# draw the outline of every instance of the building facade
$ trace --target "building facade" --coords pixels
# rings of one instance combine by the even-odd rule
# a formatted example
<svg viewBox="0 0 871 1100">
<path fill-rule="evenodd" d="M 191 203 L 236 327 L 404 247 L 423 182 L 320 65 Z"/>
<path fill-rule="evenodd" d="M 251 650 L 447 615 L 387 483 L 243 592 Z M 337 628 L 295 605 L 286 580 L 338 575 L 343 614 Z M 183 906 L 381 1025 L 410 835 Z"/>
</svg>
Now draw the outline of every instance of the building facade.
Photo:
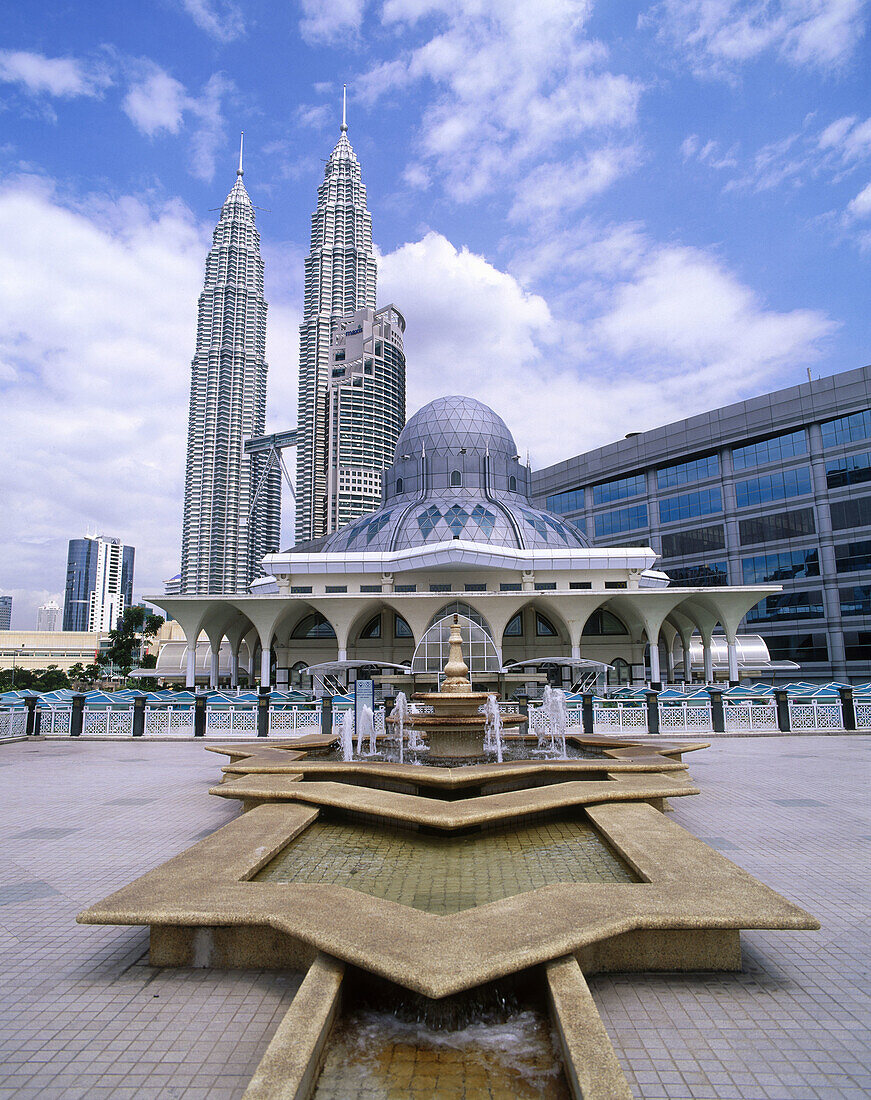
<svg viewBox="0 0 871 1100">
<path fill-rule="evenodd" d="M 355 311 L 340 322 L 330 349 L 327 393 L 326 530 L 327 535 L 379 507 L 382 494 L 382 473 L 392 462 L 397 440 L 405 422 L 405 361 L 402 338 L 405 327 L 404 318 L 394 306 L 390 305 L 376 311 L 368 308 Z"/>
<path fill-rule="evenodd" d="M 668 577 L 656 568 L 657 553 L 646 547 L 596 547 L 570 520 L 536 507 L 530 499 L 530 471 L 521 463 L 509 428 L 493 410 L 468 397 L 453 396 L 432 401 L 409 420 L 397 440 L 394 462 L 384 473 L 381 507 L 326 537 L 316 548 L 303 546 L 264 558 L 264 576 L 244 598 L 157 597 L 153 601 L 173 615 L 187 642 L 186 683 L 195 683 L 199 648 L 208 638 L 211 682 L 216 685 L 226 647 L 231 684 L 237 682 L 243 662 L 250 684 L 259 670 L 261 685 L 297 683 L 304 674 L 355 675 L 358 668 L 387 664 L 390 683 L 406 692 L 438 682 L 447 656 L 448 630 L 454 615 L 459 616 L 472 680 L 478 688 L 510 693 L 535 679 L 530 664 L 560 669 L 566 687 L 584 670 L 610 668 L 615 682 L 692 678 L 691 654 L 694 632 L 702 643 L 704 679 L 714 679 L 713 636 L 718 623 L 725 632 L 725 678 L 736 682 L 743 671 L 737 625 L 750 607 L 780 592 L 777 585 L 726 586 L 715 589 L 669 585 Z"/>
<path fill-rule="evenodd" d="M 60 616 L 60 608 L 56 601 L 51 600 L 41 606 L 38 610 L 36 628 L 38 632 L 52 632 L 58 630 L 58 620 Z"/>
<path fill-rule="evenodd" d="M 4 595 L 0 597 L 0 630 L 7 631 L 11 629 L 11 620 L 13 597 L 10 595 Z"/>
<path fill-rule="evenodd" d="M 593 545 L 624 544 L 652 546 L 673 583 L 715 589 L 728 584 L 780 583 L 784 592 L 771 595 L 749 611 L 741 630 L 763 636 L 773 659 L 799 662 L 802 679 L 867 681 L 871 664 L 871 366 L 802 384 L 641 433 L 536 472 L 533 476 L 533 499 L 584 529 Z"/>
<path fill-rule="evenodd" d="M 0 642 L 0 669 L 13 669 L 43 670 L 53 664 L 63 671 L 68 671 L 75 664 L 89 665 L 95 662 L 105 636 L 95 632 L 39 631 L 26 631 L 14 630 L 4 634 Z"/>
<path fill-rule="evenodd" d="M 262 434 L 265 428 L 267 373 L 265 354 L 267 304 L 264 297 L 264 270 L 253 206 L 242 181 L 241 156 L 236 182 L 223 205 L 206 262 L 204 288 L 199 298 L 196 349 L 192 364 L 180 579 L 180 590 L 187 593 L 243 593 L 257 574 L 262 556 L 278 548 L 280 519 L 280 469 L 268 466 L 267 454 L 245 454 L 244 438 Z"/>
<path fill-rule="evenodd" d="M 69 541 L 63 622 L 63 631 L 68 632 L 84 632 L 107 631 L 115 628 L 118 619 L 133 601 L 133 578 L 136 549 L 122 544 L 119 539 L 100 536 L 86 536 Z"/>
<path fill-rule="evenodd" d="M 327 494 L 328 468 L 330 352 L 343 318 L 360 310 L 376 308 L 376 264 L 372 241 L 372 226 L 360 166 L 347 136 L 347 127 L 343 120 L 340 138 L 326 163 L 323 183 L 319 185 L 316 209 L 312 215 L 311 248 L 305 262 L 304 305 L 300 336 L 296 507 L 296 541 L 303 542 L 319 538 L 329 531 Z"/>
</svg>

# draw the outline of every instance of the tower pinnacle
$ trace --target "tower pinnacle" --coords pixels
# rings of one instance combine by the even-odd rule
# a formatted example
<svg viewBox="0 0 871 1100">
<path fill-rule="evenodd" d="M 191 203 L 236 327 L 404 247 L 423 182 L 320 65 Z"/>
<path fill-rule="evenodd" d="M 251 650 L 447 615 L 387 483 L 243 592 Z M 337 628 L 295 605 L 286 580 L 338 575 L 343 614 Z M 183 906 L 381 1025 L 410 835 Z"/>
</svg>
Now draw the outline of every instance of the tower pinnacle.
<svg viewBox="0 0 871 1100">
<path fill-rule="evenodd" d="M 343 133 L 347 132 L 348 128 L 346 120 L 347 92 L 347 85 L 343 85 L 343 104 L 342 123 L 340 128 Z"/>
<path fill-rule="evenodd" d="M 243 158 L 243 153 L 244 131 L 240 131 L 239 163 L 236 175 L 241 178 L 244 175 L 242 162 Z"/>
</svg>

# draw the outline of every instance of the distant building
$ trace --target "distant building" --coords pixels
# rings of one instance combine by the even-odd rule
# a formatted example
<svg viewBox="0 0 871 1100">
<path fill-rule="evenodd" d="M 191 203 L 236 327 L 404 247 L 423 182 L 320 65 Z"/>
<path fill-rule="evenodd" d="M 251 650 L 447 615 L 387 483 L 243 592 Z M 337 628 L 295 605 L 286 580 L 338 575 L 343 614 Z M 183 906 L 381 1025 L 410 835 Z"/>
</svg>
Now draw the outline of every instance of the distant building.
<svg viewBox="0 0 871 1100">
<path fill-rule="evenodd" d="M 38 632 L 52 632 L 58 630 L 58 621 L 60 614 L 60 608 L 56 601 L 51 600 L 41 606 L 38 610 L 36 628 Z"/>
<path fill-rule="evenodd" d="M 330 353 L 335 337 L 339 336 L 342 319 L 362 309 L 374 310 L 376 303 L 376 262 L 372 240 L 372 226 L 360 166 L 347 135 L 347 126 L 343 120 L 340 137 L 325 165 L 324 178 L 318 189 L 317 206 L 312 216 L 310 252 L 305 261 L 303 320 L 300 329 L 296 516 L 296 541 L 303 542 L 319 538 L 333 529 L 328 520 L 328 464 Z M 377 507 L 378 493 L 374 494 L 372 508 Z"/>
<path fill-rule="evenodd" d="M 265 354 L 267 307 L 263 291 L 264 268 L 253 206 L 244 185 L 241 157 L 236 182 L 223 204 L 206 262 L 204 286 L 199 299 L 196 350 L 192 361 L 186 475 L 179 589 L 182 593 L 243 593 L 258 574 L 261 557 L 278 549 L 280 522 L 280 467 L 271 465 L 268 453 L 245 453 L 244 438 L 262 435 L 265 429 L 267 373 Z"/>
<path fill-rule="evenodd" d="M 402 338 L 405 327 L 404 318 L 393 305 L 376 310 L 369 308 L 358 310 L 342 319 L 330 349 L 327 418 L 326 532 L 330 533 L 378 508 L 381 502 L 382 472 L 392 464 L 396 443 L 405 421 L 405 361 Z"/>
<path fill-rule="evenodd" d="M 13 597 L 9 595 L 0 596 L 0 630 L 5 630 L 7 631 L 11 629 L 11 618 Z"/>
<path fill-rule="evenodd" d="M 774 661 L 798 661 L 803 679 L 866 682 L 871 668 L 871 367 L 863 367 L 768 394 L 631 436 L 534 473 L 533 496 L 539 506 L 562 515 L 586 532 L 594 546 L 623 545 L 652 546 L 674 585 L 716 588 L 726 585 L 780 583 L 785 591 L 770 595 L 749 611 L 740 630 L 763 638 Z M 798 679 L 794 671 L 778 678 Z"/>
<path fill-rule="evenodd" d="M 75 664 L 92 665 L 101 647 L 102 636 L 95 632 L 37 631 L 22 631 L 17 630 L 4 633 L 0 639 L 0 669 L 19 669 L 42 670 L 53 664 L 65 672 Z"/>
<path fill-rule="evenodd" d="M 63 631 L 105 631 L 114 629 L 125 608 L 132 605 L 135 548 L 122 545 L 119 539 L 87 536 L 69 541 L 63 624 Z"/>
</svg>

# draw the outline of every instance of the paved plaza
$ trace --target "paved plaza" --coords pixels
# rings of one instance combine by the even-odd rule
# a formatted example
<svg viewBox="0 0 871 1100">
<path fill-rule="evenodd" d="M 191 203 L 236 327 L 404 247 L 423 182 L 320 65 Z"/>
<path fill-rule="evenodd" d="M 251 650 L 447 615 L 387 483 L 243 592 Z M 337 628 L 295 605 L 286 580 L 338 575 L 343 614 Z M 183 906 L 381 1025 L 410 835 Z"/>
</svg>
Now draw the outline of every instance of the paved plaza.
<svg viewBox="0 0 871 1100">
<path fill-rule="evenodd" d="M 0 1097 L 240 1097 L 298 985 L 300 975 L 262 971 L 161 970 L 148 966 L 146 929 L 75 925 L 76 913 L 235 817 L 236 806 L 206 794 L 222 761 L 198 744 L 32 742 L 0 745 L 0 947 L 3 969 L 0 1051 Z M 676 801 L 674 819 L 821 920 L 820 932 L 746 932 L 743 975 L 601 975 L 590 984 L 634 1092 L 641 1098 L 740 1097 L 781 1100 L 871 1095 L 871 1002 L 868 978 L 868 948 L 871 737 L 725 738 L 689 759 L 702 795 Z"/>
</svg>

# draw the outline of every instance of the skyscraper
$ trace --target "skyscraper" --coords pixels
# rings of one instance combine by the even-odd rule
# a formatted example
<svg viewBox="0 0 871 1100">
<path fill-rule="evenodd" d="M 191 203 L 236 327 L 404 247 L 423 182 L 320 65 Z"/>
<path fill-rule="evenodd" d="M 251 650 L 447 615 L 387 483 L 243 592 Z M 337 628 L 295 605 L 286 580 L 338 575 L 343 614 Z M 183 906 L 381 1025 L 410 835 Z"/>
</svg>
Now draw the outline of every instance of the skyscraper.
<svg viewBox="0 0 871 1100">
<path fill-rule="evenodd" d="M 4 595 L 0 597 L 0 630 L 11 630 L 11 616 L 13 597 L 10 595 Z"/>
<path fill-rule="evenodd" d="M 133 603 L 133 578 L 135 551 L 133 547 L 121 545 L 120 539 L 86 535 L 83 539 L 69 540 L 63 623 L 63 631 L 105 631 L 114 629 L 125 608 Z"/>
<path fill-rule="evenodd" d="M 196 349 L 192 364 L 180 587 L 183 594 L 245 592 L 258 573 L 262 555 L 278 550 L 280 517 L 280 469 L 267 469 L 268 455 L 244 452 L 244 438 L 262 434 L 265 427 L 267 370 L 265 351 L 267 305 L 263 289 L 264 270 L 253 206 L 243 183 L 241 149 L 236 181 L 223 206 L 206 262 L 204 287 L 199 299 Z"/>
<path fill-rule="evenodd" d="M 347 136 L 347 126 L 343 116 L 340 138 L 327 162 L 312 220 L 310 253 L 305 261 L 304 317 L 300 330 L 300 354 L 298 415 L 296 539 L 301 542 L 320 537 L 331 529 L 328 522 L 327 485 L 329 418 L 330 349 L 343 317 L 362 309 L 374 310 L 376 298 L 376 263 L 373 250 L 371 220 L 359 163 Z M 404 377 L 403 373 L 402 411 L 404 420 Z"/>
<path fill-rule="evenodd" d="M 38 609 L 36 631 L 51 632 L 57 631 L 58 626 L 58 620 L 60 609 L 56 601 L 50 600 Z"/>
<path fill-rule="evenodd" d="M 380 507 L 382 471 L 392 464 L 397 440 L 405 422 L 405 362 L 402 337 L 405 327 L 404 318 L 392 304 L 378 310 L 360 309 L 342 319 L 330 350 L 327 402 L 327 443 L 325 531 L 329 533 Z"/>
</svg>

